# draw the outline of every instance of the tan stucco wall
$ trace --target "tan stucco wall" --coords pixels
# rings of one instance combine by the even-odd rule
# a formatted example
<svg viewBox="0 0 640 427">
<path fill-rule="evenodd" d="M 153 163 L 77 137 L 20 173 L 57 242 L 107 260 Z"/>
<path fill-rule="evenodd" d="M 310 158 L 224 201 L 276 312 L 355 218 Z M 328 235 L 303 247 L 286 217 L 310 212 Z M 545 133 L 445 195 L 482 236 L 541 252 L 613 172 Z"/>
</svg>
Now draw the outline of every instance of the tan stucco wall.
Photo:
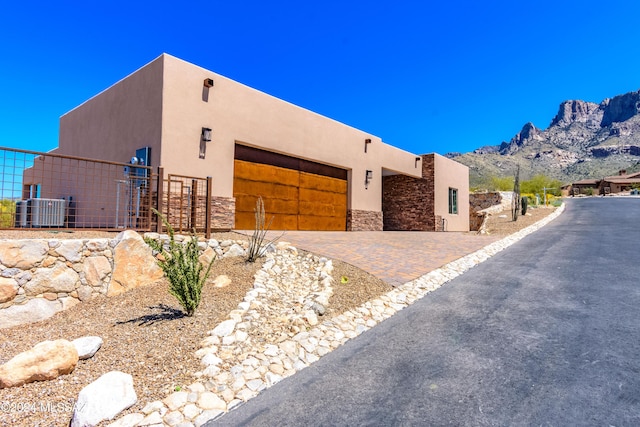
<svg viewBox="0 0 640 427">
<path fill-rule="evenodd" d="M 236 142 L 327 164 L 350 170 L 350 209 L 381 211 L 382 175 L 383 168 L 418 177 L 421 169 L 415 167 L 415 155 L 383 143 L 379 138 L 266 94 L 194 65 L 168 55 L 163 55 L 165 75 L 163 122 L 163 147 L 161 163 L 165 170 L 180 174 L 213 177 L 215 196 L 233 197 L 233 151 Z M 207 143 L 206 159 L 199 159 L 200 136 L 202 127 L 212 128 L 212 141 Z M 208 101 L 203 101 L 203 81 L 206 77 L 214 79 L 214 86 L 209 89 Z M 373 179 L 366 190 L 364 184 L 366 169 L 373 171 Z M 373 141 L 364 153 L 365 139 Z"/>
<path fill-rule="evenodd" d="M 469 231 L 469 171 L 468 167 L 448 158 L 434 154 L 435 172 L 435 207 L 434 212 L 436 216 L 440 216 L 446 220 L 446 231 Z M 449 214 L 448 194 L 449 188 L 456 188 L 458 191 L 458 214 Z"/>
<path fill-rule="evenodd" d="M 162 105 L 163 63 L 162 59 L 158 58 L 122 80 L 62 116 L 60 120 L 59 146 L 55 153 L 125 163 L 135 155 L 135 150 L 147 146 L 152 147 L 151 153 L 152 157 L 151 166 L 158 166 L 160 161 Z"/>
</svg>

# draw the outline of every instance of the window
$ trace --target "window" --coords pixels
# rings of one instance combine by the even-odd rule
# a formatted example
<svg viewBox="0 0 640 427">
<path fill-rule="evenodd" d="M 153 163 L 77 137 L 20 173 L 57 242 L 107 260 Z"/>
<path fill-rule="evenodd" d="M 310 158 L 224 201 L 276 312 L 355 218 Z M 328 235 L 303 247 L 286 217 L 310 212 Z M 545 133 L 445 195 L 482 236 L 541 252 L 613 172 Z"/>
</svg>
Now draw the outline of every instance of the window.
<svg viewBox="0 0 640 427">
<path fill-rule="evenodd" d="M 457 196 L 458 190 L 453 188 L 449 188 L 448 198 L 449 204 L 449 214 L 458 214 L 458 203 Z"/>
</svg>

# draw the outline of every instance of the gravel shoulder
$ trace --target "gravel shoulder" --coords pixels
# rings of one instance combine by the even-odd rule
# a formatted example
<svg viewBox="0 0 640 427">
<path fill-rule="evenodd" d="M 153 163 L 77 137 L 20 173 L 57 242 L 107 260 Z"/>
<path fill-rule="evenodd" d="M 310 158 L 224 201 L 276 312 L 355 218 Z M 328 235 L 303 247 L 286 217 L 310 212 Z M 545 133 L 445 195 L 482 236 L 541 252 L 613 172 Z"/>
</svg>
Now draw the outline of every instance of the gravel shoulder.
<svg viewBox="0 0 640 427">
<path fill-rule="evenodd" d="M 81 389 L 103 374 L 113 370 L 118 370 L 132 374 L 139 402 L 126 412 L 140 411 L 146 403 L 164 398 L 167 394 L 194 382 L 193 373 L 201 369 L 198 358 L 194 356 L 207 332 L 227 318 L 229 312 L 237 307 L 253 284 L 253 277 L 262 263 L 247 264 L 242 258 L 228 258 L 215 261 L 209 281 L 204 288 L 200 307 L 192 317 L 183 316 L 178 303 L 168 292 L 168 283 L 163 279 L 147 287 L 139 288 L 114 297 L 98 297 L 73 307 L 42 322 L 0 330 L 0 364 L 44 340 L 66 339 L 70 340 L 89 335 L 103 337 L 104 344 L 93 358 L 81 361 L 73 372 L 53 381 L 33 383 L 14 388 L 0 390 L 0 410 L 0 421 L 0 425 L 25 426 L 67 426 L 71 416 L 71 412 L 54 412 L 45 409 L 55 407 L 71 407 Z M 391 286 L 368 273 L 342 261 L 334 260 L 334 292 L 324 319 L 333 317 L 391 290 Z M 490 234 L 507 235 L 532 224 L 554 210 L 539 208 L 530 210 L 531 216 L 520 217 L 515 223 L 495 215 L 489 219 L 488 230 Z M 10 231 L 0 231 L 0 238 L 81 238 L 114 237 L 116 233 L 88 232 L 65 233 Z M 231 278 L 231 285 L 216 289 L 212 284 L 213 279 L 222 273 Z M 240 239 L 241 235 L 234 233 L 217 233 L 213 237 L 219 239 Z"/>
</svg>

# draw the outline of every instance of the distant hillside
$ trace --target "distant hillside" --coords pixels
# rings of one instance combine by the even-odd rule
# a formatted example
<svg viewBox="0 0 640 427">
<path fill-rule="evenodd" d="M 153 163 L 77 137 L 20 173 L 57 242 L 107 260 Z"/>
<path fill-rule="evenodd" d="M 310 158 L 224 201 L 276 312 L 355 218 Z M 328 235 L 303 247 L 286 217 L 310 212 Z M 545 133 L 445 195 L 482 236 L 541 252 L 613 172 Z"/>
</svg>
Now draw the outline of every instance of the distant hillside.
<svg viewBox="0 0 640 427">
<path fill-rule="evenodd" d="M 544 174 L 566 183 L 587 178 L 595 178 L 617 174 L 618 170 L 625 169 L 629 172 L 640 170 L 640 90 L 606 99 L 599 104 L 577 100 L 563 102 L 548 128 L 542 130 L 535 127 L 533 123 L 528 123 L 508 142 L 503 142 L 499 145 L 482 147 L 466 154 L 450 153 L 445 155 L 470 167 L 470 176 L 471 186 L 477 186 L 489 177 L 514 175 L 517 163 L 520 165 L 521 179 L 527 179 L 537 174 Z"/>
</svg>

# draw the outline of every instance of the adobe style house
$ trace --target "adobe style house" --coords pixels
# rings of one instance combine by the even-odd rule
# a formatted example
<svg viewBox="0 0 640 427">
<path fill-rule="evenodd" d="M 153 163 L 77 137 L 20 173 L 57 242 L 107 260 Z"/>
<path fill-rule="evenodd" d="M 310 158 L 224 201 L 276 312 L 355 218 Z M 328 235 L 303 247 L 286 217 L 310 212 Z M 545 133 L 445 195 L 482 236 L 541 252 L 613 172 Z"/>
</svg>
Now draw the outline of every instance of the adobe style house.
<svg viewBox="0 0 640 427">
<path fill-rule="evenodd" d="M 640 187 L 640 172 L 628 174 L 627 175 L 626 170 L 620 170 L 618 175 L 611 176 L 600 179 L 587 179 L 575 182 L 571 184 L 569 190 L 572 195 L 587 194 L 593 195 L 606 194 L 615 194 L 632 191 L 632 189 Z"/>
<path fill-rule="evenodd" d="M 162 167 L 165 173 L 193 177 L 212 177 L 212 229 L 252 229 L 254 225 L 254 210 L 257 197 L 263 198 L 267 215 L 274 218 L 272 229 L 307 230 L 426 230 L 469 231 L 468 167 L 436 154 L 418 156 L 384 143 L 380 138 L 289 103 L 164 53 L 154 60 L 61 117 L 59 143 L 55 153 L 124 163 L 143 150 L 147 166 Z M 80 189 L 70 189 L 64 195 L 49 191 L 49 197 L 73 197 L 78 206 L 92 198 Z M 91 200 L 102 211 L 112 208 Z"/>
</svg>

